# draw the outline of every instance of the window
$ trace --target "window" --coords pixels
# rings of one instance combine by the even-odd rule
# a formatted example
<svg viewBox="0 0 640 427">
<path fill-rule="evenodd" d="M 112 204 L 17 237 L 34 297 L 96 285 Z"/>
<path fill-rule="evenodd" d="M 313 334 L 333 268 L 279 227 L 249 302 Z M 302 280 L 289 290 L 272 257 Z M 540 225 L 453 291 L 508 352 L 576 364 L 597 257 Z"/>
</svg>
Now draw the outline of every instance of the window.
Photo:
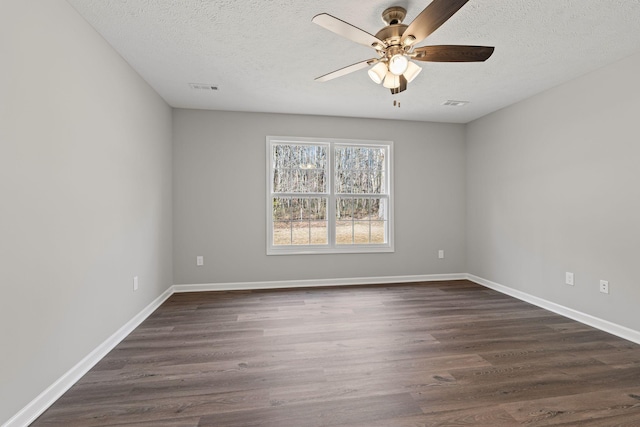
<svg viewBox="0 0 640 427">
<path fill-rule="evenodd" d="M 392 152 L 394 143 L 387 141 L 332 140 L 267 136 L 267 254 L 393 252 Z"/>
</svg>

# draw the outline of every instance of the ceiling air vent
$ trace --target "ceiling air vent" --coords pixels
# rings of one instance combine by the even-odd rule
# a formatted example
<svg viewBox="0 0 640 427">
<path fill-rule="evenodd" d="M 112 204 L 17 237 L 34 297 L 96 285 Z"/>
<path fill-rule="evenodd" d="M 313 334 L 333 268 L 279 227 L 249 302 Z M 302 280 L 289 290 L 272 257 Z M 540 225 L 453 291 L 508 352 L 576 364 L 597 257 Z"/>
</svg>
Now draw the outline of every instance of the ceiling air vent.
<svg viewBox="0 0 640 427">
<path fill-rule="evenodd" d="M 461 101 L 451 100 L 447 100 L 441 105 L 447 106 L 458 107 L 463 106 L 469 103 L 469 101 Z"/>
<path fill-rule="evenodd" d="M 217 91 L 218 89 L 217 85 L 202 83 L 189 83 L 189 87 L 193 90 L 202 91 Z"/>
</svg>

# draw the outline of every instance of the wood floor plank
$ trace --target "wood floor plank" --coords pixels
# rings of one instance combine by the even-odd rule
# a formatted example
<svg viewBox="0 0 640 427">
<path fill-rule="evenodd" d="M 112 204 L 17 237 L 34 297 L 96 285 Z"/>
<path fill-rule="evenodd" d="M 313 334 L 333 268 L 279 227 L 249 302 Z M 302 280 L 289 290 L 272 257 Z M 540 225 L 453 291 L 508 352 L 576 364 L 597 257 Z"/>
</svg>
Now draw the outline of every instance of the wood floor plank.
<svg viewBox="0 0 640 427">
<path fill-rule="evenodd" d="M 61 425 L 95 427 L 118 424 L 139 423 L 145 422 L 152 423 L 180 417 L 199 418 L 212 413 L 221 415 L 230 411 L 250 411 L 269 406 L 268 391 L 260 391 L 245 391 L 239 392 L 189 395 L 187 399 L 171 397 L 154 399 L 148 396 L 141 400 L 128 398 L 124 400 L 116 401 L 110 400 L 105 403 L 104 401 L 69 404 L 62 410 L 58 408 L 52 408 L 46 418 L 42 419 L 42 425 Z"/>
<path fill-rule="evenodd" d="M 285 405 L 261 409 L 229 413 L 212 414 L 201 418 L 199 427 L 216 427 L 220 426 L 231 427 L 284 427 L 293 426 L 315 427 L 332 426 L 357 422 L 390 419 L 400 416 L 421 414 L 420 407 L 416 404 L 409 394 L 403 394 L 372 396 L 361 398 L 347 398 L 300 404 Z"/>
<path fill-rule="evenodd" d="M 609 390 L 540 399 L 501 405 L 502 409 L 506 410 L 512 417 L 522 424 L 546 426 L 551 425 L 564 425 L 570 423 L 585 423 L 593 419 L 599 420 L 601 426 L 608 425 L 618 425 L 613 419 L 635 419 L 636 425 L 640 422 L 640 397 L 637 393 L 639 388 L 617 389 Z"/>
<path fill-rule="evenodd" d="M 34 426 L 241 427 L 382 427 L 562 425 L 599 426 L 626 425 L 640 426 L 640 346 L 463 280 L 407 284 L 174 294 L 34 422 Z"/>
<path fill-rule="evenodd" d="M 106 424 L 102 426 L 105 427 L 127 426 L 136 427 L 197 427 L 200 421 L 200 417 L 181 417 L 179 418 L 175 418 L 163 420 L 146 421 L 138 422 L 123 422 L 125 423 L 117 422 L 117 420 L 115 424 Z"/>
<path fill-rule="evenodd" d="M 499 377 L 470 382 L 456 382 L 455 386 L 442 388 L 421 390 L 412 394 L 425 412 L 434 412 L 456 410 L 461 410 L 471 407 L 482 407 L 491 405 L 535 399 L 552 396 L 561 396 L 574 393 L 578 390 L 590 391 L 597 390 L 597 386 L 590 385 L 568 375 L 556 372 L 540 372 L 536 375 L 523 377 L 515 376 Z"/>
</svg>

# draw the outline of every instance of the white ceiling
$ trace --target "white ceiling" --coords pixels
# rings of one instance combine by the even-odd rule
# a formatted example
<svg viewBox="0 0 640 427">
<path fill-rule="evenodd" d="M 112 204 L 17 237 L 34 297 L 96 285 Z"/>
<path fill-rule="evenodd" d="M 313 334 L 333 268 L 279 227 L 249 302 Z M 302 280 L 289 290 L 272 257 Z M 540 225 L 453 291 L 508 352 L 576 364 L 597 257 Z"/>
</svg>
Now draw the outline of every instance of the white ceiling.
<svg viewBox="0 0 640 427">
<path fill-rule="evenodd" d="M 640 51 L 640 0 L 471 0 L 439 29 L 420 44 L 459 44 L 496 46 L 495 54 L 485 63 L 420 63 L 424 70 L 409 86 L 407 91 L 395 96 L 371 81 L 364 70 L 324 83 L 315 82 L 314 78 L 350 64 L 375 57 L 374 50 L 342 38 L 312 23 L 312 16 L 326 12 L 374 34 L 384 25 L 379 14 L 387 7 L 397 5 L 407 8 L 407 25 L 431 0 L 328 0 L 322 1 L 272 0 L 67 0 L 171 106 L 180 108 L 289 113 L 465 123 L 581 75 Z M 200 92 L 189 88 L 188 83 L 209 83 L 220 87 L 217 92 Z M 446 100 L 471 101 L 462 107 L 442 106 Z M 393 99 L 400 101 L 401 109 L 393 106 Z"/>
</svg>

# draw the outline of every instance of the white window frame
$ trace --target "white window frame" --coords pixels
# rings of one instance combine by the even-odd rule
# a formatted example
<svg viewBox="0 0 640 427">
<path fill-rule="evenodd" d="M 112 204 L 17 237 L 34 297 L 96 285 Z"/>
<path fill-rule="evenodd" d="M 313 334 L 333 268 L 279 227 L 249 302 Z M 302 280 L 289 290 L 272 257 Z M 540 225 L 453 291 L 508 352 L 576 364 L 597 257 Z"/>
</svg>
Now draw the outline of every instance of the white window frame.
<svg viewBox="0 0 640 427">
<path fill-rule="evenodd" d="M 266 136 L 266 143 L 266 251 L 267 255 L 333 254 L 340 253 L 383 253 L 394 252 L 394 230 L 393 141 L 340 139 L 330 138 L 317 138 L 274 136 Z M 387 218 L 386 243 L 376 244 L 336 244 L 336 200 L 338 196 L 334 192 L 334 161 L 334 147 L 351 146 L 383 147 L 388 151 L 385 160 L 385 182 L 386 194 L 353 194 L 339 195 L 343 197 L 380 197 L 386 199 L 388 204 Z M 328 245 L 273 245 L 273 198 L 278 196 L 289 197 L 327 197 L 327 217 Z M 273 181 L 274 173 L 272 160 L 273 156 L 273 147 L 278 144 L 307 145 L 323 145 L 328 147 L 327 170 L 327 186 L 326 193 L 273 193 Z"/>
</svg>

